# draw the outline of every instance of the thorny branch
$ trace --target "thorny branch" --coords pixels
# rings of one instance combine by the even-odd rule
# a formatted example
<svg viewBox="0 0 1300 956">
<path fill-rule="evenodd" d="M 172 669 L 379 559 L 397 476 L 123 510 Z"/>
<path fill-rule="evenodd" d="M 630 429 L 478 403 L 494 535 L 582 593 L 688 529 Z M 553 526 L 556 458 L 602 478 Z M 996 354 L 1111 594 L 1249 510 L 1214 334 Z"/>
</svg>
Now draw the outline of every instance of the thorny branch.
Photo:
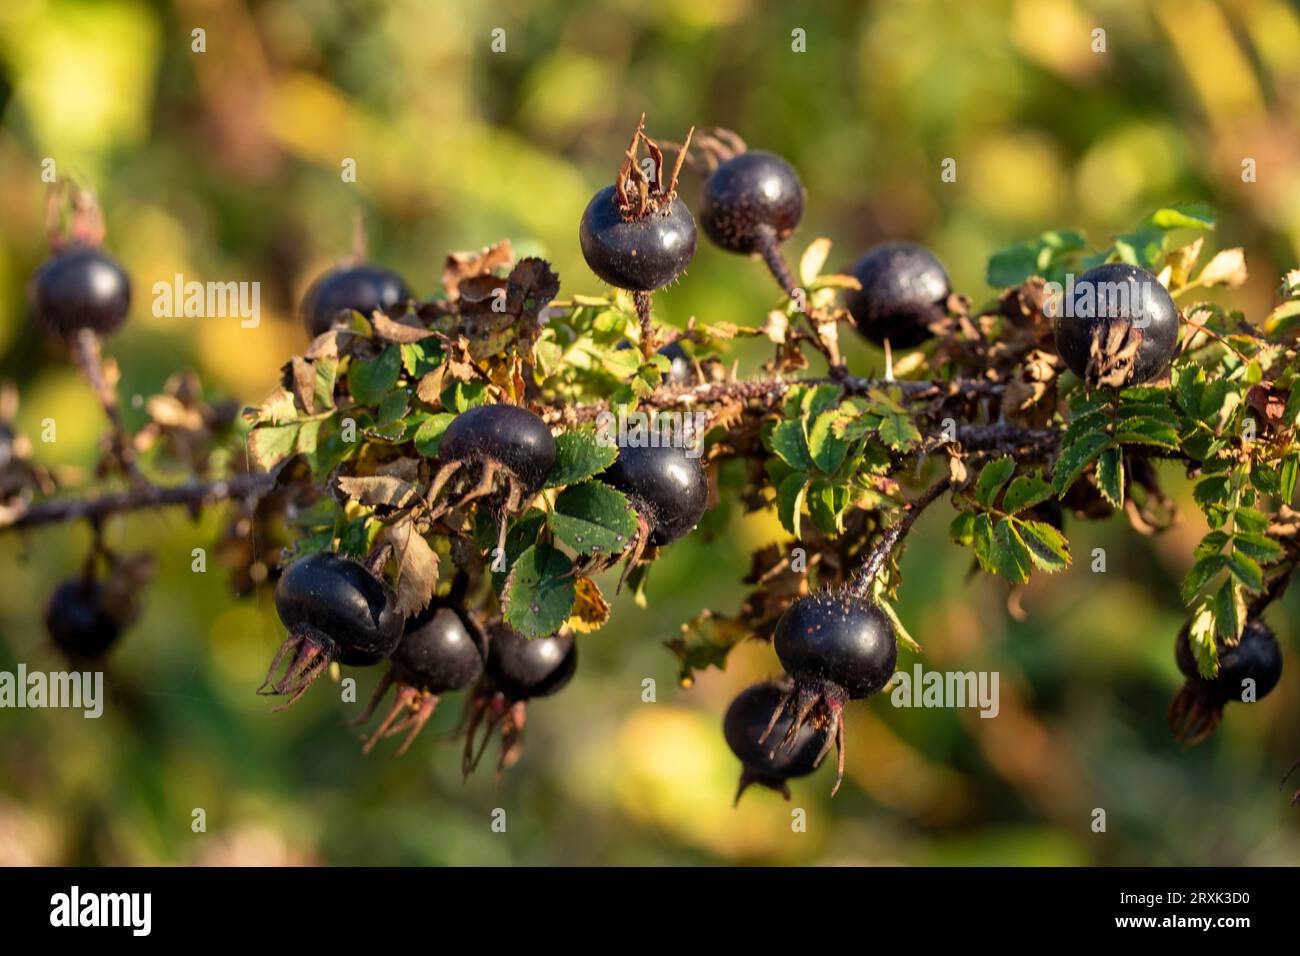
<svg viewBox="0 0 1300 956">
<path fill-rule="evenodd" d="M 0 532 L 19 531 L 56 523 L 80 520 L 98 521 L 111 515 L 141 510 L 179 506 L 186 506 L 193 510 L 211 506 L 226 501 L 261 496 L 271 491 L 275 483 L 275 476 L 267 473 L 237 475 L 225 480 L 167 486 L 147 485 L 117 492 L 80 498 L 46 500 L 31 506 L 8 521 L 0 522 Z"/>
</svg>

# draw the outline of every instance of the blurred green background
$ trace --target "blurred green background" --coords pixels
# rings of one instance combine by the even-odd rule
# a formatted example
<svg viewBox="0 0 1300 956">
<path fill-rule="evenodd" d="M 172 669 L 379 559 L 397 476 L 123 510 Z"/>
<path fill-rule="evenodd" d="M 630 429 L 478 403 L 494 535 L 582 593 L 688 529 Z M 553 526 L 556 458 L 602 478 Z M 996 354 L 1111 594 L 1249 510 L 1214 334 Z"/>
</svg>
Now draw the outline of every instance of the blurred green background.
<svg viewBox="0 0 1300 956">
<path fill-rule="evenodd" d="M 31 435 L 46 416 L 59 421 L 58 443 L 35 446 L 42 463 L 86 471 L 93 463 L 102 416 L 64 357 L 31 329 L 24 306 L 25 279 L 44 256 L 42 160 L 97 186 L 112 248 L 135 277 L 134 319 L 109 349 L 122 365 L 124 396 L 154 394 L 173 370 L 192 365 L 214 391 L 255 403 L 273 386 L 279 365 L 307 342 L 292 308 L 313 276 L 348 250 L 354 211 L 368 215 L 372 257 L 401 271 L 421 295 L 433 293 L 445 253 L 507 238 L 554 261 L 567 293 L 600 290 L 577 251 L 576 226 L 589 195 L 610 180 L 641 111 L 653 136 L 678 141 L 691 124 L 724 126 L 794 162 L 808 189 L 807 215 L 793 247 L 829 235 L 838 268 L 884 237 L 916 237 L 938 250 L 959 290 L 984 301 L 983 263 L 992 250 L 1050 227 L 1082 227 L 1098 244 L 1166 201 L 1203 198 L 1221 209 L 1218 243 L 1246 246 L 1253 280 L 1231 300 L 1257 319 L 1270 305 L 1279 274 L 1300 260 L 1300 16 L 1289 0 L 962 0 L 812 5 L 751 0 L 568 2 L 6 0 L 0 8 L 0 373 L 22 388 L 17 424 Z M 61 711 L 0 711 L 0 863 L 592 863 L 1217 864 L 1294 862 L 1300 849 L 1300 817 L 1277 782 L 1300 749 L 1300 668 L 1293 657 L 1279 689 L 1255 707 L 1234 707 L 1212 741 L 1182 752 L 1164 727 L 1164 709 L 1178 682 L 1171 646 L 1182 617 L 1176 587 L 1203 527 L 1175 473 L 1186 520 L 1161 538 L 1140 538 L 1118 520 L 1069 528 L 1076 556 L 1107 548 L 1108 573 L 1092 574 L 1086 561 L 1025 591 L 1023 623 L 1008 613 L 1004 584 L 966 576 L 968 556 L 947 544 L 942 508 L 925 517 L 905 556 L 901 609 L 931 668 L 1000 671 L 1002 715 L 892 708 L 885 697 L 849 707 L 849 782 L 831 802 L 829 770 L 795 783 L 793 805 L 759 791 L 731 809 L 737 766 L 720 737 L 721 713 L 736 690 L 778 668 L 768 647 L 752 645 L 684 691 L 663 641 L 701 608 L 734 611 L 751 549 L 779 535 L 774 520 L 739 520 L 724 539 L 677 544 L 652 574 L 648 611 L 620 598 L 610 626 L 583 639 L 575 683 L 531 709 L 525 759 L 497 786 L 486 771 L 461 784 L 452 733 L 461 701 L 451 697 L 407 757 L 363 756 L 335 696 L 323 685 L 282 716 L 251 693 L 281 635 L 268 594 L 235 602 L 222 569 L 191 573 L 190 549 L 211 546 L 222 520 L 148 513 L 108 525 L 109 544 L 157 549 L 159 574 L 111 666 L 122 697 L 96 722 Z M 45 595 L 82 560 L 88 532 L 71 527 L 0 541 L 0 667 L 58 668 L 39 622 Z M 660 317 L 757 324 L 776 296 L 760 265 L 702 246 L 687 278 L 655 300 Z M 153 318 L 149 288 L 173 277 L 261 281 L 263 321 Z M 1295 595 L 1270 615 L 1285 646 L 1296 649 Z M 854 343 L 848 355 L 855 372 L 880 370 L 880 356 Z M 791 805 L 808 810 L 807 833 L 791 832 Z M 1242 183 L 1242 158 L 1257 160 L 1258 182 Z M 1107 810 L 1107 833 L 1091 832 L 1093 807 Z M 645 677 L 658 681 L 658 702 L 640 702 Z M 957 159 L 957 182 L 940 182 L 940 163 Z M 207 811 L 207 833 L 191 833 L 192 809 Z M 343 159 L 356 160 L 357 182 L 341 182 Z M 496 807 L 507 810 L 507 833 L 490 829 Z M 206 30 L 206 53 L 191 52 L 193 29 Z M 806 52 L 792 52 L 792 30 L 806 30 Z M 700 178 L 689 173 L 682 190 L 693 204 Z M 505 30 L 505 52 L 491 52 L 493 29 Z M 1105 53 L 1091 51 L 1096 27 L 1105 29 Z"/>
</svg>

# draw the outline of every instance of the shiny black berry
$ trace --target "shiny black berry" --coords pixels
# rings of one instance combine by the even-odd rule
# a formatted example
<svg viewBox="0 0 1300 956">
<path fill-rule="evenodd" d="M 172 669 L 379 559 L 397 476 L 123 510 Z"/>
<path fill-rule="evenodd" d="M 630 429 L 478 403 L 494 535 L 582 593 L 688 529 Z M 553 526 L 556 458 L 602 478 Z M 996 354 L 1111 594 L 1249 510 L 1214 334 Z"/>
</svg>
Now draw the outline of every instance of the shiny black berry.
<svg viewBox="0 0 1300 956">
<path fill-rule="evenodd" d="M 853 266 L 852 273 L 862 287 L 847 294 L 846 304 L 860 333 L 875 344 L 883 344 L 887 339 L 893 348 L 910 348 L 927 340 L 934 334 L 927 326 L 946 314 L 946 303 L 951 291 L 948 277 L 940 261 L 926 248 L 911 242 L 892 242 L 872 248 Z"/>
<path fill-rule="evenodd" d="M 498 775 L 521 756 L 528 700 L 552 695 L 564 688 L 572 678 L 577 666 L 577 649 L 571 633 L 560 633 L 546 638 L 528 639 L 501 621 L 489 628 L 487 661 L 484 674 L 476 687 L 469 708 L 461 770 L 467 777 L 478 764 L 494 734 L 499 730 L 501 742 L 497 765 Z"/>
<path fill-rule="evenodd" d="M 696 246 L 696 225 L 688 208 L 677 198 L 665 202 L 662 209 L 651 211 L 641 218 L 627 219 L 620 208 L 614 185 L 597 192 L 586 208 L 580 224 L 580 245 L 587 264 L 598 277 L 615 287 L 635 292 L 650 292 L 666 286 L 685 272 L 693 257 Z"/>
<path fill-rule="evenodd" d="M 381 680 L 364 712 L 354 723 L 359 724 L 367 721 L 390 687 L 395 687 L 394 702 L 378 728 L 366 741 L 362 751 L 369 753 L 380 739 L 403 733 L 407 734 L 396 755 L 405 753 L 434 712 L 441 695 L 470 686 L 482 676 L 486 657 L 486 643 L 482 634 L 459 609 L 434 602 L 420 614 L 407 620 L 402 638 L 391 656 L 389 669 Z"/>
<path fill-rule="evenodd" d="M 316 336 L 325 332 L 341 317 L 354 310 L 368 316 L 376 310 L 386 310 L 411 300 L 411 294 L 403 279 L 392 271 L 376 265 L 362 264 L 331 269 L 317 278 L 306 294 L 302 306 L 303 318 L 311 335 Z"/>
<path fill-rule="evenodd" d="M 1062 360 L 1090 387 L 1102 386 L 1119 387 L 1149 382 L 1165 375 L 1175 354 L 1181 314 L 1166 289 L 1152 273 L 1132 265 L 1110 263 L 1093 268 L 1064 289 L 1059 301 L 1052 305 L 1055 342 Z"/>
<path fill-rule="evenodd" d="M 699 457 L 686 449 L 669 445 L 629 445 L 620 448 L 618 458 L 598 478 L 627 495 L 646 526 L 649 543 L 664 546 L 682 538 L 698 524 L 707 507 L 709 490 L 707 477 Z"/>
<path fill-rule="evenodd" d="M 804 203 L 804 190 L 797 172 L 785 159 L 771 153 L 751 150 L 740 154 L 720 164 L 706 180 L 700 214 L 701 225 L 709 239 L 725 250 L 743 254 L 762 253 L 765 242 L 782 242 L 795 231 L 801 219 Z"/>
<path fill-rule="evenodd" d="M 736 802 L 751 783 L 779 791 L 789 800 L 788 779 L 805 776 L 813 772 L 829 750 L 832 740 L 830 731 L 807 722 L 797 729 L 791 746 L 774 749 L 773 741 L 782 739 L 791 728 L 792 718 L 784 713 L 769 729 L 772 716 L 790 690 L 788 684 L 771 681 L 751 686 L 740 693 L 728 708 L 723 724 L 724 736 L 728 745 L 743 765 Z"/>
<path fill-rule="evenodd" d="M 889 617 L 871 600 L 843 590 L 819 591 L 796 600 L 777 622 L 772 644 L 792 683 L 772 713 L 765 740 L 772 739 L 781 750 L 793 747 L 800 731 L 810 719 L 815 726 L 831 728 L 837 750 L 837 773 L 832 795 L 837 791 L 843 778 L 845 752 L 844 705 L 848 700 L 866 698 L 883 689 L 893 674 L 897 653 L 894 629 Z M 774 732 L 782 718 L 792 718 L 779 738 Z"/>
<path fill-rule="evenodd" d="M 1222 716 L 1223 707 L 1230 702 L 1261 699 L 1271 692 L 1280 680 L 1283 664 L 1281 648 L 1271 629 L 1261 618 L 1249 618 L 1237 645 L 1228 645 L 1216 633 L 1215 640 L 1219 664 L 1219 671 L 1211 680 L 1201 676 L 1189 639 L 1190 624 L 1184 625 L 1175 642 L 1175 662 L 1186 681 L 1171 703 L 1168 716 L 1170 728 L 1179 741 L 1190 744 L 1198 742 L 1214 731 Z"/>
<path fill-rule="evenodd" d="M 835 591 L 822 591 L 798 599 L 779 620 L 773 639 L 773 646 L 785 670 L 798 681 L 811 682 L 824 681 L 841 687 L 849 699 L 863 699 L 879 691 L 893 676 L 897 651 L 894 629 L 890 620 L 874 602 Z"/>
<path fill-rule="evenodd" d="M 106 337 L 118 330 L 127 318 L 131 295 L 130 280 L 123 268 L 99 247 L 74 245 L 49 258 L 33 275 L 29 293 L 33 312 L 45 329 L 54 335 L 69 338 L 84 328 Z"/>
<path fill-rule="evenodd" d="M 519 700 L 549 696 L 561 690 L 571 679 L 576 669 L 577 649 L 572 635 L 567 633 L 543 638 L 529 639 L 502 622 L 490 628 L 488 663 L 487 669 L 494 687 L 512 699 Z"/>
<path fill-rule="evenodd" d="M 290 697 L 279 709 L 293 704 L 334 660 L 349 666 L 370 666 L 390 656 L 402 637 L 404 621 L 397 611 L 395 594 L 390 586 L 358 562 L 329 552 L 310 555 L 292 563 L 277 582 L 275 597 L 277 613 L 290 633 L 278 651 L 259 692 Z M 284 675 L 276 681 L 274 676 L 287 657 L 290 661 Z"/>
<path fill-rule="evenodd" d="M 69 658 L 92 660 L 101 658 L 117 640 L 122 626 L 104 602 L 104 592 L 99 582 L 79 577 L 65 581 L 56 589 L 47 606 L 45 617 L 46 628 L 55 645 Z"/>
<path fill-rule="evenodd" d="M 443 433 L 439 447 L 439 459 L 445 466 L 472 467 L 481 483 L 485 474 L 494 475 L 498 469 L 515 482 L 521 495 L 531 495 L 540 488 L 555 460 L 556 443 L 549 429 L 540 417 L 523 407 L 506 404 L 490 404 L 469 409 L 456 417 Z"/>
</svg>

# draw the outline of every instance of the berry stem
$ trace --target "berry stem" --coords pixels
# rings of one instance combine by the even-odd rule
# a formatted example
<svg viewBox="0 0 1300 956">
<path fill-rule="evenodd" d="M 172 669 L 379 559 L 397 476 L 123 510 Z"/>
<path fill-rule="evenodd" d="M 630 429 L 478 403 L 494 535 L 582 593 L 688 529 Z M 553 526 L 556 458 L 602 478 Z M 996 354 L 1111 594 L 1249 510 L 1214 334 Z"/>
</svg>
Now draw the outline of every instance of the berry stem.
<svg viewBox="0 0 1300 956">
<path fill-rule="evenodd" d="M 823 336 L 806 307 L 806 296 L 801 302 L 798 298 L 802 291 L 786 261 L 780 247 L 780 242 L 771 226 L 765 224 L 758 226 L 757 250 L 771 274 L 786 295 L 804 307 L 799 310 L 812 334 L 811 341 L 827 360 L 833 378 L 843 378 L 846 370 L 838 351 L 838 342 Z"/>
<path fill-rule="evenodd" d="M 652 320 L 651 293 L 638 291 L 633 293 L 633 300 L 640 323 L 641 335 L 641 349 L 643 357 L 646 361 L 650 361 L 655 352 L 655 345 Z"/>
<path fill-rule="evenodd" d="M 885 532 L 880 541 L 869 553 L 852 578 L 849 589 L 854 596 L 861 598 L 869 597 L 875 580 L 892 550 L 906 535 L 924 510 L 950 488 L 952 481 L 951 477 L 946 477 L 930 487 L 909 506 L 907 513 L 900 521 Z"/>
<path fill-rule="evenodd" d="M 105 377 L 100 337 L 93 330 L 84 328 L 77 331 L 70 343 L 73 357 L 101 404 L 110 426 L 110 455 L 122 472 L 136 486 L 145 486 L 149 483 L 137 467 L 134 449 L 131 438 L 125 427 L 121 414 L 116 389 Z"/>
</svg>

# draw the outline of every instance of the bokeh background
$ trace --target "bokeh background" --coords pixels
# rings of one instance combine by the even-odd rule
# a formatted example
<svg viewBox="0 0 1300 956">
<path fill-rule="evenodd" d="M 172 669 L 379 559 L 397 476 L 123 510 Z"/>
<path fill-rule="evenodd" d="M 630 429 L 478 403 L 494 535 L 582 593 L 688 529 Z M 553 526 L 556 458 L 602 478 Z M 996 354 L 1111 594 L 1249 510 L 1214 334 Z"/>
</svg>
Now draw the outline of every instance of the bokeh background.
<svg viewBox="0 0 1300 956">
<path fill-rule="evenodd" d="M 432 294 L 445 254 L 506 238 L 555 262 L 567 293 L 599 291 L 577 252 L 576 226 L 589 195 L 611 178 L 639 113 L 647 111 L 651 135 L 677 141 L 691 124 L 727 126 L 795 163 L 809 191 L 799 245 L 829 235 L 838 267 L 883 237 L 919 238 L 942 255 L 958 289 L 984 301 L 983 263 L 992 250 L 1052 227 L 1081 227 L 1099 244 L 1166 201 L 1203 198 L 1221 210 L 1218 244 L 1246 246 L 1253 279 L 1231 299 L 1258 320 L 1270 305 L 1279 274 L 1300 259 L 1300 14 L 1289 0 L 949 0 L 811 5 L 753 0 L 569 2 L 285 0 L 6 0 L 0 9 L 0 375 L 22 390 L 16 425 L 31 434 L 46 416 L 59 421 L 58 443 L 36 446 L 42 463 L 89 471 L 102 416 L 67 361 L 30 326 L 23 285 L 44 254 L 42 159 L 98 187 L 113 249 L 137 283 L 133 320 L 113 345 L 126 396 L 154 394 L 174 369 L 193 366 L 214 393 L 256 403 L 306 337 L 292 312 L 308 281 L 349 249 L 354 212 L 368 216 L 372 257 L 401 271 L 421 294 Z M 1176 587 L 1203 527 L 1175 473 L 1186 520 L 1161 538 L 1140 538 L 1119 521 L 1070 527 L 1075 555 L 1106 547 L 1108 572 L 1093 575 L 1086 562 L 1023 593 L 1024 621 L 1008 613 L 1005 585 L 967 574 L 969 555 L 947 544 L 943 510 L 926 515 L 905 556 L 901 609 L 931 668 L 1000 671 L 1003 713 L 994 721 L 951 710 L 896 710 L 883 698 L 849 707 L 848 783 L 831 802 L 829 770 L 795 784 L 794 805 L 758 791 L 731 809 L 737 767 L 720 736 L 721 713 L 736 690 L 777 669 L 769 648 L 748 645 L 685 691 L 663 642 L 701 608 L 735 609 L 749 550 L 778 536 L 774 520 L 738 520 L 725 538 L 677 544 L 653 573 L 648 610 L 619 599 L 611 625 L 583 640 L 575 683 L 532 708 L 525 759 L 497 786 L 485 772 L 461 784 L 452 733 L 461 701 L 451 698 L 407 757 L 363 756 L 335 696 L 320 687 L 282 716 L 251 693 L 281 635 L 268 594 L 236 602 L 221 568 L 191 573 L 190 549 L 211 546 L 222 520 L 147 513 L 109 524 L 111 545 L 156 548 L 159 574 L 111 666 L 122 700 L 96 722 L 62 711 L 0 711 L 0 863 L 210 863 L 701 864 L 721 862 L 965 864 L 1291 864 L 1300 854 L 1300 817 L 1277 782 L 1300 750 L 1300 682 L 1293 595 L 1270 615 L 1291 658 L 1280 688 L 1255 707 L 1234 707 L 1212 741 L 1182 752 L 1164 729 L 1164 709 L 1178 682 L 1171 646 L 1182 617 Z M 39 623 L 44 597 L 79 564 L 89 537 L 82 527 L 0 539 L 0 667 L 58 668 Z M 757 323 L 776 299 L 761 266 L 702 245 L 688 277 L 656 300 L 660 317 Z M 262 282 L 262 323 L 152 317 L 149 288 L 178 272 L 188 279 Z M 855 344 L 848 354 L 856 372 L 879 370 L 881 357 Z M 791 805 L 808 810 L 807 833 L 791 832 Z M 1257 160 L 1258 182 L 1242 183 L 1242 158 Z M 640 702 L 645 677 L 658 681 L 657 703 Z M 957 182 L 940 182 L 940 163 L 957 159 Z M 207 833 L 190 831 L 194 807 L 207 811 Z M 1107 810 L 1107 832 L 1092 832 L 1092 808 Z M 508 811 L 505 835 L 489 827 L 496 807 Z M 357 182 L 341 182 L 343 159 L 356 160 Z M 191 52 L 193 29 L 206 30 L 206 53 Z M 1106 30 L 1106 53 L 1091 51 L 1096 27 Z M 794 29 L 806 30 L 806 52 L 792 52 Z M 505 30 L 505 52 L 491 52 L 495 28 Z"/>
</svg>

